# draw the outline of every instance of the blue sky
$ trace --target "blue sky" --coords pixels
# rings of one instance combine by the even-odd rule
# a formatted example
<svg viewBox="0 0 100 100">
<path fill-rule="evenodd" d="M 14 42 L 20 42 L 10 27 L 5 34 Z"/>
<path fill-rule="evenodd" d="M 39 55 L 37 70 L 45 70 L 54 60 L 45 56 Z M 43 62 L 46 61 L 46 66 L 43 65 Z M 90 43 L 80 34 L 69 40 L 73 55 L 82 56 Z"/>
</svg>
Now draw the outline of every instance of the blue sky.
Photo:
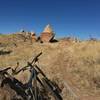
<svg viewBox="0 0 100 100">
<path fill-rule="evenodd" d="M 0 0 L 0 33 L 11 33 L 16 32 L 21 30 L 19 29 L 24 29 L 27 31 L 34 31 L 38 34 L 43 31 L 43 29 L 48 23 L 51 24 L 56 34 L 56 36 L 72 36 L 76 36 L 84 39 L 85 38 L 89 38 L 89 36 L 93 37 L 98 38 L 100 39 L 100 0 Z"/>
</svg>

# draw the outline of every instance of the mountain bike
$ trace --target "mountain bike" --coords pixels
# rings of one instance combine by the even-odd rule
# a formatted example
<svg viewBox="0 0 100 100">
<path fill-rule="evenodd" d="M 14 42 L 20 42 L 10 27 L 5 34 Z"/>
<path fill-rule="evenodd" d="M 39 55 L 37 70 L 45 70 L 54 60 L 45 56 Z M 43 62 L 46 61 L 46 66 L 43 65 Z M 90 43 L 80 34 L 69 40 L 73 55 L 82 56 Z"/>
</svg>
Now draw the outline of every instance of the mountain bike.
<svg viewBox="0 0 100 100">
<path fill-rule="evenodd" d="M 18 71 L 16 67 L 15 69 L 10 68 L 10 67 L 0 71 L 0 75 L 3 75 L 5 77 L 2 82 L 1 86 L 2 88 L 5 84 L 9 84 L 10 88 L 11 88 L 16 91 L 17 95 L 20 95 L 21 96 L 23 100 L 49 100 L 51 99 L 49 95 L 52 95 L 53 96 L 55 100 L 63 100 L 60 94 L 60 90 L 59 87 L 46 77 L 46 76 L 41 69 L 37 66 L 36 62 L 38 61 L 38 57 L 42 54 L 42 52 L 38 54 L 31 62 L 27 62 L 27 65 L 22 68 L 19 70 Z M 18 80 L 13 76 L 14 75 L 18 74 L 23 71 L 27 71 L 25 70 L 29 70 L 30 74 L 30 77 L 27 83 L 24 84 Z M 12 70 L 12 74 L 11 76 L 8 72 L 8 70 L 12 69 L 10 70 Z M 40 76 L 41 74 L 41 78 Z"/>
</svg>

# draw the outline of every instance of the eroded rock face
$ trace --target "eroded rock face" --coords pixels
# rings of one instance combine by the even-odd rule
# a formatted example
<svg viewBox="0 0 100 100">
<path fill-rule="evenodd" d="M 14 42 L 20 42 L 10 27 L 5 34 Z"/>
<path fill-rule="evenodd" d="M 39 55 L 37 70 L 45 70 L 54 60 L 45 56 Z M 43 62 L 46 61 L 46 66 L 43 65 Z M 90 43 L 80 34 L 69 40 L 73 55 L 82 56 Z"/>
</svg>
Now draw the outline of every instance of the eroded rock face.
<svg viewBox="0 0 100 100">
<path fill-rule="evenodd" d="M 54 37 L 55 36 L 53 31 L 50 25 L 48 25 L 43 29 L 45 30 L 41 33 L 40 38 L 41 42 L 49 42 L 53 41 Z"/>
<path fill-rule="evenodd" d="M 40 40 L 41 38 L 41 42 L 51 42 L 53 40 L 54 36 L 54 34 L 47 32 L 43 32 L 42 34 L 41 32 Z"/>
</svg>

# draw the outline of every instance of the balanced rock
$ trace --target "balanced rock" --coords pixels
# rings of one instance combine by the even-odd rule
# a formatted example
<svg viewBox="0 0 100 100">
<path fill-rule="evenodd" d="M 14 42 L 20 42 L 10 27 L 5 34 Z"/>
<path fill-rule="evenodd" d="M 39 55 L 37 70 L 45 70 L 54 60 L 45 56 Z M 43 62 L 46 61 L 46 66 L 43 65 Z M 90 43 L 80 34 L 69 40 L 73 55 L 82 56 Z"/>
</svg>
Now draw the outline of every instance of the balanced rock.
<svg viewBox="0 0 100 100">
<path fill-rule="evenodd" d="M 53 41 L 55 35 L 50 25 L 49 24 L 43 29 L 45 30 L 41 33 L 40 38 L 41 42 L 49 42 Z"/>
</svg>

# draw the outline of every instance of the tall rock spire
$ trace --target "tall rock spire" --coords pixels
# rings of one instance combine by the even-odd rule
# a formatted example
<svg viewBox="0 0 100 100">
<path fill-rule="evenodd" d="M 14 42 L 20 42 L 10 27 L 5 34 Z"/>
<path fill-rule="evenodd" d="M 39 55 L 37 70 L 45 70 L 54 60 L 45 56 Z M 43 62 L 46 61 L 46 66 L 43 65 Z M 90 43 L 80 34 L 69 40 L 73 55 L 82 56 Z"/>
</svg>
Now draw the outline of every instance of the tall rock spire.
<svg viewBox="0 0 100 100">
<path fill-rule="evenodd" d="M 48 25 L 45 26 L 47 27 L 45 27 L 43 32 L 41 33 L 40 38 L 41 42 L 49 42 L 53 41 L 55 35 L 53 31 L 51 26 L 50 25 L 49 23 Z"/>
<path fill-rule="evenodd" d="M 47 26 L 45 27 L 43 32 L 53 33 L 53 32 L 52 28 L 50 24 L 47 24 L 49 25 L 45 25 Z"/>
</svg>

